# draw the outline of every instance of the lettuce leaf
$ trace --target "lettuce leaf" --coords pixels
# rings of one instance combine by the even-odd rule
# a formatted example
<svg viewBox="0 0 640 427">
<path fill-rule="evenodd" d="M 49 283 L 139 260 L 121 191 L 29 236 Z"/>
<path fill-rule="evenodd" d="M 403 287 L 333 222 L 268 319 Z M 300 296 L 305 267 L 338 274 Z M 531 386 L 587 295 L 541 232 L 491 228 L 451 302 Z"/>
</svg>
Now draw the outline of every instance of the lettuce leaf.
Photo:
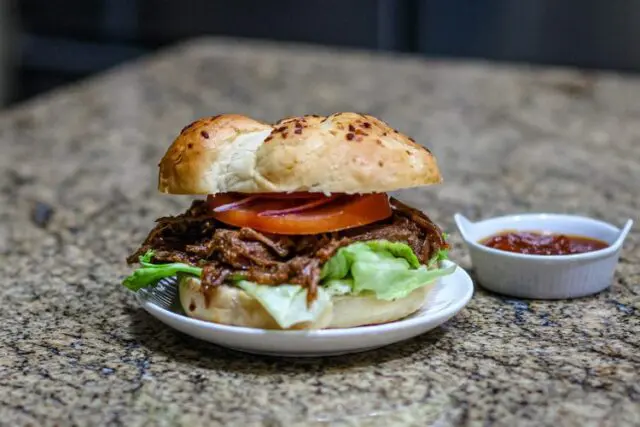
<svg viewBox="0 0 640 427">
<path fill-rule="evenodd" d="M 331 295 L 319 286 L 318 290 L 317 299 L 312 303 L 310 307 L 307 306 L 307 289 L 299 285 L 291 285 L 287 284 L 278 286 L 260 285 L 253 282 L 242 280 L 234 283 L 248 294 L 258 300 L 265 309 L 282 328 L 288 328 L 298 323 L 314 321 L 326 310 L 331 303 Z"/>
<path fill-rule="evenodd" d="M 432 257 L 428 264 L 428 268 L 434 268 L 441 264 L 440 263 L 440 262 L 448 259 L 448 252 L 449 250 L 445 248 L 446 249 L 440 249 L 436 254 L 436 255 Z"/>
<path fill-rule="evenodd" d="M 138 259 L 142 267 L 137 269 L 129 276 L 123 280 L 123 285 L 129 289 L 135 291 L 155 284 L 160 280 L 166 277 L 176 276 L 179 273 L 185 273 L 200 277 L 202 272 L 201 268 L 192 266 L 182 263 L 156 264 L 151 263 L 153 255 L 153 251 L 149 251 Z"/>
<path fill-rule="evenodd" d="M 439 249 L 439 250 L 433 258 L 429 261 L 428 266 L 429 268 L 433 268 L 435 266 L 439 265 L 440 261 L 442 261 L 448 259 L 448 256 L 449 248 L 447 247 Z M 443 237 L 443 240 L 446 242 L 448 238 L 448 234 L 445 232 L 442 233 Z"/>
<path fill-rule="evenodd" d="M 360 242 L 341 248 L 322 268 L 321 275 L 323 286 L 329 289 L 344 289 L 344 285 L 351 285 L 351 293 L 373 292 L 378 299 L 387 300 L 393 300 L 405 297 L 414 290 L 431 282 L 437 278 L 453 273 L 456 269 L 455 264 L 448 268 L 430 268 L 420 264 L 419 260 L 407 244 L 380 240 L 378 241 Z M 438 264 L 432 261 L 433 267 Z"/>
<path fill-rule="evenodd" d="M 336 279 L 326 282 L 322 283 L 322 287 L 332 296 L 338 296 L 350 294 L 352 293 L 353 285 L 353 279 Z"/>
</svg>

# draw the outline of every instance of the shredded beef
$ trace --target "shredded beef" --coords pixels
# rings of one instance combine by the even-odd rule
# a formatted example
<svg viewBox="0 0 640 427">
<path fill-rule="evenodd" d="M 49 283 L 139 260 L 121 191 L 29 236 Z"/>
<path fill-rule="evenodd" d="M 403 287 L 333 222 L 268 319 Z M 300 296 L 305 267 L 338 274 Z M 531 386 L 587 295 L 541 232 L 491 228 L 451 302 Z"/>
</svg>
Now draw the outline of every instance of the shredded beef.
<svg viewBox="0 0 640 427">
<path fill-rule="evenodd" d="M 203 283 L 207 283 L 211 287 L 218 286 L 224 283 L 227 277 L 231 274 L 232 271 L 216 262 L 211 262 L 204 265 L 203 269 L 202 278 L 201 278 Z"/>
<path fill-rule="evenodd" d="M 138 262 L 138 257 L 150 249 L 154 250 L 154 262 L 181 262 L 203 267 L 202 283 L 205 288 L 221 285 L 231 274 L 240 275 L 246 279 L 261 284 L 276 285 L 286 283 L 299 284 L 307 288 L 309 301 L 315 299 L 322 264 L 332 257 L 338 249 L 354 242 L 381 239 L 408 244 L 423 264 L 427 264 L 438 251 L 446 246 L 441 230 L 423 213 L 392 198 L 391 203 L 394 212 L 390 218 L 368 225 L 339 232 L 297 236 L 262 233 L 252 229 L 232 227 L 217 221 L 210 216 L 204 201 L 195 201 L 185 213 L 177 216 L 160 218 L 139 249 L 127 258 L 128 263 Z"/>
</svg>

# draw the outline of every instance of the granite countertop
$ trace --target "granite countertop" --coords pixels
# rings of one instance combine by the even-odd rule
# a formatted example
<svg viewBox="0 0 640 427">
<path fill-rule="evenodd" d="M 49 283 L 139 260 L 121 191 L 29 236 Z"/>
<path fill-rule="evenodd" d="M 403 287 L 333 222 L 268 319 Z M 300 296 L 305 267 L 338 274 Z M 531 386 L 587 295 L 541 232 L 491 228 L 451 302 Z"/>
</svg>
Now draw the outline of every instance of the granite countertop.
<svg viewBox="0 0 640 427">
<path fill-rule="evenodd" d="M 211 39 L 202 39 L 175 47 L 81 83 L 48 94 L 0 113 L 0 271 L 3 277 L 0 340 L 0 425 L 154 425 L 289 425 L 318 423 L 384 425 L 640 425 L 640 232 L 633 230 L 627 241 L 612 287 L 596 296 L 570 301 L 543 302 L 506 298 L 478 289 L 469 305 L 445 325 L 413 340 L 367 353 L 323 359 L 292 360 L 246 355 L 191 339 L 169 329 L 142 311 L 118 282 L 129 270 L 123 259 L 147 233 L 156 217 L 183 211 L 190 199 L 159 195 L 155 189 L 158 160 L 181 127 L 196 117 L 224 112 L 240 112 L 270 121 L 290 114 L 362 111 L 377 115 L 429 146 L 438 158 L 446 181 L 441 186 L 401 192 L 400 196 L 422 208 L 450 232 L 456 210 L 477 218 L 519 211 L 576 212 L 620 224 L 640 211 L 640 78 L 604 73 L 446 61 Z M 472 272 L 468 255 L 454 232 L 452 258 Z"/>
</svg>

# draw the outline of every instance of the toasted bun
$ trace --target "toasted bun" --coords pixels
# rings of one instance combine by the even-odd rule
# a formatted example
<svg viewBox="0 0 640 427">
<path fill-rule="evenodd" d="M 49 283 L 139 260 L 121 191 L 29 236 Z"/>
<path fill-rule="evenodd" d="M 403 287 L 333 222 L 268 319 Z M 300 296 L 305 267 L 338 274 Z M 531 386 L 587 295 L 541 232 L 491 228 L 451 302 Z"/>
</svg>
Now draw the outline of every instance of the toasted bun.
<svg viewBox="0 0 640 427">
<path fill-rule="evenodd" d="M 218 286 L 205 297 L 199 278 L 186 277 L 181 280 L 179 295 L 182 308 L 189 317 L 222 324 L 264 329 L 282 329 L 258 301 L 241 289 L 226 285 Z M 294 325 L 291 329 L 312 329 L 345 328 L 376 324 L 388 323 L 405 317 L 417 311 L 425 302 L 428 292 L 433 288 L 433 284 L 429 284 L 415 290 L 405 298 L 389 301 L 379 300 L 370 296 L 364 297 L 348 296 L 334 297 L 331 304 L 314 323 L 307 322 Z"/>
<path fill-rule="evenodd" d="M 315 116 L 290 117 L 271 125 L 240 115 L 224 115 L 201 119 L 184 128 L 160 162 L 158 187 L 161 192 L 176 194 L 213 194 L 225 192 L 291 192 L 295 191 L 357 193 L 385 192 L 405 188 L 439 183 L 442 179 L 435 158 L 429 150 L 373 116 L 351 113 L 337 113 L 327 117 Z"/>
</svg>

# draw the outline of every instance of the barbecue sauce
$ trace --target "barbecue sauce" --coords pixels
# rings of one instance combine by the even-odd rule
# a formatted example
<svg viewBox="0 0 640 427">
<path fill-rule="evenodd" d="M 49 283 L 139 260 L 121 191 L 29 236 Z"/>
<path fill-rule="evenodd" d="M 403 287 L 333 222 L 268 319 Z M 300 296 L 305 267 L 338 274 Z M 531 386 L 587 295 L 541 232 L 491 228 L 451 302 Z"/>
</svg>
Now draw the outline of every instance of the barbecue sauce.
<svg viewBox="0 0 640 427">
<path fill-rule="evenodd" d="M 595 251 L 606 248 L 609 244 L 601 240 L 579 235 L 575 235 L 559 233 L 540 232 L 530 231 L 503 231 L 488 237 L 479 242 L 488 247 L 504 251 L 526 254 L 537 255 L 564 255 L 577 254 Z"/>
</svg>

